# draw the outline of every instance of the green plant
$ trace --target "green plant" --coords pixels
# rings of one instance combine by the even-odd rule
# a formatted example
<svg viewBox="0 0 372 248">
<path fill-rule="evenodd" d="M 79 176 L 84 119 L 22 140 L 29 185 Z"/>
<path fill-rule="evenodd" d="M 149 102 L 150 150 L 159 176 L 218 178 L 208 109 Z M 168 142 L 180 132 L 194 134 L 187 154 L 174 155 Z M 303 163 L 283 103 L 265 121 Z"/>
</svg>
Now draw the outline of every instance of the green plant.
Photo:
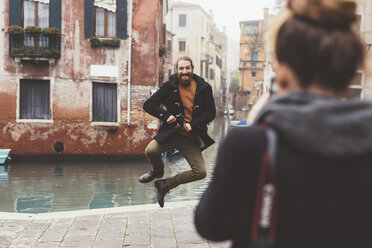
<svg viewBox="0 0 372 248">
<path fill-rule="evenodd" d="M 113 38 L 112 39 L 113 44 L 118 44 L 122 41 L 121 40 L 115 37 Z"/>
<path fill-rule="evenodd" d="M 159 57 L 161 57 L 165 55 L 166 51 L 166 47 L 164 45 L 160 45 L 159 50 Z"/>
<path fill-rule="evenodd" d="M 90 37 L 89 40 L 91 43 L 100 43 L 100 39 L 98 37 L 94 36 L 92 37 Z"/>
<path fill-rule="evenodd" d="M 42 32 L 46 35 L 56 35 L 60 34 L 60 30 L 58 28 L 54 27 L 50 27 L 42 29 Z"/>
<path fill-rule="evenodd" d="M 14 54 L 22 53 L 25 52 L 25 48 L 23 47 L 19 48 L 12 48 L 11 52 Z"/>
<path fill-rule="evenodd" d="M 23 27 L 15 25 L 12 25 L 8 27 L 8 32 L 12 34 L 23 34 L 24 32 L 24 31 Z"/>
<path fill-rule="evenodd" d="M 37 26 L 28 26 L 23 30 L 27 33 L 40 33 L 44 30 L 43 29 Z"/>
<path fill-rule="evenodd" d="M 51 56 L 54 55 L 60 55 L 60 51 L 55 49 L 48 49 L 44 50 L 44 53 Z"/>
<path fill-rule="evenodd" d="M 35 47 L 25 47 L 25 52 L 32 53 L 36 50 Z"/>
</svg>

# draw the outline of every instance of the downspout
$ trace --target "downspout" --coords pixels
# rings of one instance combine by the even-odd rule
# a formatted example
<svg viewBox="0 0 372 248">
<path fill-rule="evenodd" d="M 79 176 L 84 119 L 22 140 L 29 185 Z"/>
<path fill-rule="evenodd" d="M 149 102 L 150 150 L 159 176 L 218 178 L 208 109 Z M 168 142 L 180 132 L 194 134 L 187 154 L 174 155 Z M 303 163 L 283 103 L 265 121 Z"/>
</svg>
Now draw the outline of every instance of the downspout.
<svg viewBox="0 0 372 248">
<path fill-rule="evenodd" d="M 132 22 L 133 8 L 132 1 L 134 0 L 129 0 L 129 30 L 128 34 L 129 42 L 128 47 L 129 45 L 128 52 L 128 91 L 127 96 L 128 94 L 127 105 L 127 125 L 130 126 L 131 121 L 130 117 L 131 109 L 131 65 L 132 45 Z"/>
</svg>

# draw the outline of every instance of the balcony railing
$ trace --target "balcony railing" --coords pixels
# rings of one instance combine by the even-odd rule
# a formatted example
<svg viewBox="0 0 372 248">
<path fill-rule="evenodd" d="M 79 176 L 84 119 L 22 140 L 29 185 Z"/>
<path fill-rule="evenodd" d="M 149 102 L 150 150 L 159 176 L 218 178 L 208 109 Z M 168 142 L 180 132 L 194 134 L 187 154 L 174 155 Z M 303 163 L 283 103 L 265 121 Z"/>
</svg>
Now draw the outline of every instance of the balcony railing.
<svg viewBox="0 0 372 248">
<path fill-rule="evenodd" d="M 12 57 L 29 57 L 36 58 L 40 57 L 49 58 L 60 58 L 61 54 L 61 34 L 46 35 L 42 33 L 36 33 L 34 34 L 26 33 L 23 34 L 9 34 L 9 55 Z"/>
<path fill-rule="evenodd" d="M 263 68 L 264 66 L 264 61 L 247 60 L 243 60 L 241 61 L 240 62 L 240 68 Z"/>
</svg>

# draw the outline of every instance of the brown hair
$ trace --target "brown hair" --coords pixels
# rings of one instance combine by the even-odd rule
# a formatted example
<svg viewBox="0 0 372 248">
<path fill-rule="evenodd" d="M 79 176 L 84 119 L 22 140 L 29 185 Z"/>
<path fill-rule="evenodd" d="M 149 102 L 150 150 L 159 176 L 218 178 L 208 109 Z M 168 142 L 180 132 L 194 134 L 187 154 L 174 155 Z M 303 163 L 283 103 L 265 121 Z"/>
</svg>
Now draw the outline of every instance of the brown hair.
<svg viewBox="0 0 372 248">
<path fill-rule="evenodd" d="M 194 66 L 192 60 L 189 56 L 182 56 L 180 57 L 179 57 L 177 61 L 175 66 L 176 70 L 178 69 L 178 65 L 179 61 L 189 61 L 190 63 L 192 68 L 194 68 Z"/>
<path fill-rule="evenodd" d="M 354 76 L 359 66 L 364 66 L 364 61 L 365 57 L 363 45 L 359 37 L 352 29 L 352 25 L 356 19 L 355 11 L 356 7 L 355 1 L 351 0 L 288 0 L 286 19 L 279 25 L 274 42 L 274 49 L 277 60 L 289 66 L 297 77 L 301 86 L 305 89 L 314 84 L 340 92 L 346 88 Z"/>
</svg>

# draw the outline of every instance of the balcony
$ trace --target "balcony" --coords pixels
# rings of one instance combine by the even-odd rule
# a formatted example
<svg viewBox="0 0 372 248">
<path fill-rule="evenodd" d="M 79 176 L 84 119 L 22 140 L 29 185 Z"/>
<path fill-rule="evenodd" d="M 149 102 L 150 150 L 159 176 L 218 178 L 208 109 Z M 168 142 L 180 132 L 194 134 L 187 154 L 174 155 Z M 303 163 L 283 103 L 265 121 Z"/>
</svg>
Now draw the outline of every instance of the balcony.
<svg viewBox="0 0 372 248">
<path fill-rule="evenodd" d="M 22 59 L 33 59 L 37 60 L 39 58 L 59 59 L 61 55 L 61 35 L 59 34 L 47 35 L 43 33 L 24 33 L 20 34 L 9 34 L 9 56 L 12 57 Z"/>
<path fill-rule="evenodd" d="M 257 70 L 260 69 L 264 69 L 264 61 L 250 60 L 241 60 L 240 63 L 240 69 L 253 69 Z"/>
</svg>

